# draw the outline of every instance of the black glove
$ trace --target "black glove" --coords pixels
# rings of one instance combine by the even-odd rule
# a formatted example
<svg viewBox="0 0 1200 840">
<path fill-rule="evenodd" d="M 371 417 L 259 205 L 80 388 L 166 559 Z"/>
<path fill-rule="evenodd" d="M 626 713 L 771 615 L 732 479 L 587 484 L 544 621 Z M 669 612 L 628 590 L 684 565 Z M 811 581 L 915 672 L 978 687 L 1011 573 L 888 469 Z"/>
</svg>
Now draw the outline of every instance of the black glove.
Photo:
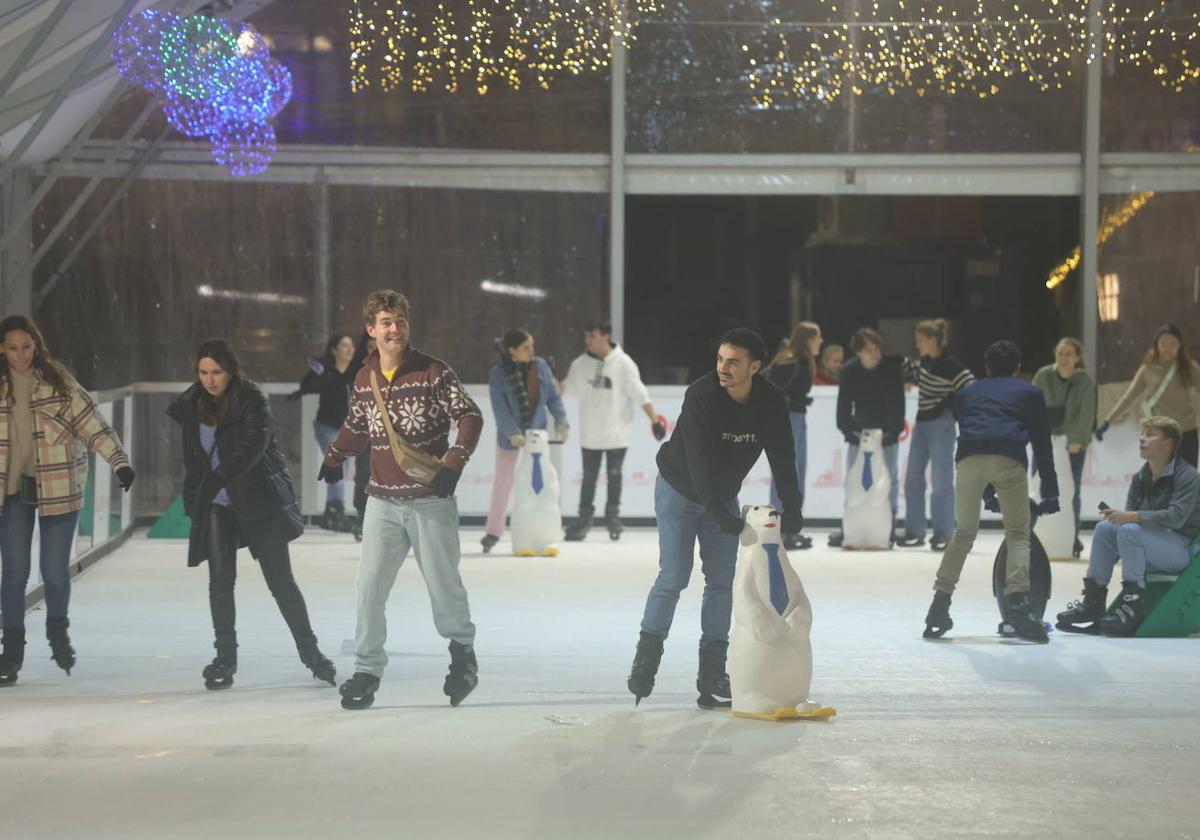
<svg viewBox="0 0 1200 840">
<path fill-rule="evenodd" d="M 298 400 L 303 396 L 303 392 L 301 390 L 297 390 L 290 393 L 286 396 L 286 400 L 290 402 Z"/>
<path fill-rule="evenodd" d="M 788 535 L 798 534 L 803 529 L 804 523 L 804 519 L 802 513 L 798 507 L 794 510 L 790 509 L 784 511 L 781 517 L 781 533 Z"/>
<path fill-rule="evenodd" d="M 123 491 L 128 492 L 133 484 L 135 479 L 135 472 L 131 467 L 123 466 L 116 471 L 116 476 Z"/>
<path fill-rule="evenodd" d="M 742 531 L 744 526 L 744 522 L 740 517 L 733 514 L 724 508 L 714 514 L 722 533 L 738 536 Z"/>
<path fill-rule="evenodd" d="M 656 421 L 652 423 L 651 430 L 656 441 L 661 441 L 666 437 L 667 433 L 665 422 L 661 415 Z"/>
<path fill-rule="evenodd" d="M 200 503 L 205 504 L 211 502 L 226 484 L 225 479 L 218 473 L 214 471 L 210 471 L 204 478 L 200 485 L 197 496 Z"/>
<path fill-rule="evenodd" d="M 996 491 L 993 485 L 990 484 L 985 487 L 983 498 L 984 508 L 993 513 L 1001 513 L 1000 505 Z"/>
<path fill-rule="evenodd" d="M 432 487 L 436 496 L 440 498 L 447 498 L 453 495 L 457 484 L 461 476 L 461 471 L 443 464 L 435 475 L 432 483 Z"/>
<path fill-rule="evenodd" d="M 1096 428 L 1093 434 L 1096 440 L 1102 441 L 1104 436 L 1110 428 L 1110 423 L 1106 421 Z"/>
<path fill-rule="evenodd" d="M 335 466 L 330 466 L 323 462 L 319 470 L 318 477 L 318 481 L 324 481 L 330 484 L 334 484 L 343 480 L 344 476 L 344 469 L 342 464 Z"/>
<path fill-rule="evenodd" d="M 1037 504 L 1036 508 L 1038 515 L 1051 515 L 1059 512 L 1061 510 L 1058 498 L 1044 500 Z"/>
</svg>

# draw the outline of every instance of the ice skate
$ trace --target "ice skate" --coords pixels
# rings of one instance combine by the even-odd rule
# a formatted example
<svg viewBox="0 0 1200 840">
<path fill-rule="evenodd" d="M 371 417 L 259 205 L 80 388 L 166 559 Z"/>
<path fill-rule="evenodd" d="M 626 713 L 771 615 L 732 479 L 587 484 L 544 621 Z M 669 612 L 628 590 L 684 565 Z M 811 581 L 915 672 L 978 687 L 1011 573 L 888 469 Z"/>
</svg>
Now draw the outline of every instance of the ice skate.
<svg viewBox="0 0 1200 840">
<path fill-rule="evenodd" d="M 726 672 L 726 661 L 729 642 L 700 642 L 699 653 L 699 666 L 696 687 L 699 694 L 697 701 L 698 707 L 705 710 L 730 709 L 732 704 L 732 694 L 729 676 Z"/>
<path fill-rule="evenodd" d="M 0 687 L 14 685 L 17 681 L 18 674 L 23 664 L 25 643 L 25 629 L 4 629 L 2 637 L 3 650 L 0 654 Z"/>
<path fill-rule="evenodd" d="M 237 670 L 237 645 L 215 644 L 217 655 L 210 664 L 203 669 L 202 676 L 205 681 L 205 687 L 209 690 L 221 690 L 231 687 L 234 681 L 233 677 Z"/>
<path fill-rule="evenodd" d="M 452 640 L 449 645 L 451 660 L 448 673 L 445 679 L 443 691 L 449 697 L 451 706 L 457 707 L 478 685 L 478 666 L 473 647 L 463 645 Z"/>
<path fill-rule="evenodd" d="M 67 617 L 47 618 L 46 628 L 47 636 L 51 649 L 51 656 L 55 663 L 69 675 L 76 662 L 76 653 L 71 644 L 68 632 L 70 623 Z"/>
<path fill-rule="evenodd" d="M 567 541 L 581 541 L 585 539 L 589 532 L 593 524 L 594 513 L 592 508 L 585 508 L 580 511 L 579 516 L 565 529 L 564 538 Z"/>
<path fill-rule="evenodd" d="M 1122 590 L 1112 609 L 1099 620 L 1099 631 L 1107 636 L 1124 637 L 1133 636 L 1146 615 L 1144 590 L 1133 582 L 1125 581 Z"/>
<path fill-rule="evenodd" d="M 318 648 L 318 640 L 314 635 L 310 635 L 308 639 L 297 643 L 297 647 L 301 661 L 312 673 L 314 678 L 327 683 L 331 686 L 336 686 L 336 668 L 333 662 L 326 657 Z"/>
<path fill-rule="evenodd" d="M 950 616 L 949 611 L 951 600 L 951 594 L 936 590 L 925 620 L 926 627 L 923 633 L 923 639 L 940 639 L 953 627 L 953 622 Z"/>
<path fill-rule="evenodd" d="M 1028 593 L 1021 592 L 1007 594 L 1005 598 L 1007 608 L 1003 624 L 1005 630 L 1011 629 L 1012 633 L 1019 639 L 1044 645 L 1049 640 L 1045 625 L 1041 618 L 1034 614 L 1029 603 Z"/>
<path fill-rule="evenodd" d="M 340 686 L 341 706 L 348 710 L 360 710 L 369 708 L 374 702 L 375 694 L 380 684 L 380 679 L 373 675 L 362 672 L 355 672 L 352 677 Z"/>
<path fill-rule="evenodd" d="M 1107 588 L 1085 577 L 1082 598 L 1069 603 L 1066 610 L 1057 614 L 1055 627 L 1065 632 L 1093 634 L 1097 634 L 1101 631 L 1098 623 L 1105 617 L 1107 598 Z"/>
<path fill-rule="evenodd" d="M 652 693 L 663 650 L 663 639 L 643 631 L 640 635 L 630 674 L 627 680 L 627 687 L 635 697 L 635 706 Z"/>
</svg>

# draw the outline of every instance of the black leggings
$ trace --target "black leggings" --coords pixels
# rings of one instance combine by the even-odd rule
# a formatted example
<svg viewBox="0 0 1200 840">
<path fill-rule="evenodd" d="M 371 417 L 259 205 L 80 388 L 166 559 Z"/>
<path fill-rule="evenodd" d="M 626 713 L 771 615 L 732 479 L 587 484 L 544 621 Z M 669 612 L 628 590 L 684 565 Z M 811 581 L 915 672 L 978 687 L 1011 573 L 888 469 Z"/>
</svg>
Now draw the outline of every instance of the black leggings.
<svg viewBox="0 0 1200 840">
<path fill-rule="evenodd" d="M 583 477 L 580 492 L 580 507 L 581 515 L 593 508 L 595 492 L 603 457 L 607 459 L 607 494 L 605 512 L 607 516 L 615 516 L 619 513 L 622 488 L 622 473 L 623 463 L 627 450 L 623 448 L 604 450 L 583 448 L 582 452 L 583 460 Z"/>
<path fill-rule="evenodd" d="M 213 504 L 208 518 L 209 590 L 210 605 L 217 646 L 236 646 L 236 616 L 234 593 L 237 572 L 236 558 L 240 534 L 240 528 L 236 515 L 226 506 Z M 293 576 L 287 542 L 281 541 L 267 544 L 258 560 L 266 582 L 297 644 L 310 640 L 313 634 L 304 598 Z"/>
</svg>

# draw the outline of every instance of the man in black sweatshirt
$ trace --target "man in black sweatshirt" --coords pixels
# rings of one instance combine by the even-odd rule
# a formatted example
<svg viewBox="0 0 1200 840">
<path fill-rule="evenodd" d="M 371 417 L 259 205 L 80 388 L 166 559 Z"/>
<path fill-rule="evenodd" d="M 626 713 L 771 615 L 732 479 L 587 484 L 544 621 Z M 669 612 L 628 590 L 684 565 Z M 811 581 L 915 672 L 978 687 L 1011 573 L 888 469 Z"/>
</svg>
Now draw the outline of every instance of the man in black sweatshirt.
<svg viewBox="0 0 1200 840">
<path fill-rule="evenodd" d="M 732 609 L 732 586 L 742 522 L 737 495 L 743 481 L 765 448 L 783 506 L 781 533 L 797 533 L 802 529 L 801 499 L 796 475 L 794 445 L 785 394 L 758 373 L 767 355 L 762 339 L 750 329 L 737 328 L 721 336 L 715 371 L 693 382 L 686 391 L 683 407 L 671 439 L 659 449 L 655 502 L 660 551 L 660 571 L 647 599 L 637 651 L 627 685 L 638 701 L 650 695 L 679 596 L 689 581 L 698 539 L 705 584 L 702 604 L 698 688 L 700 708 L 729 708 L 731 695 L 725 666 Z"/>
<path fill-rule="evenodd" d="M 1002 340 L 990 345 L 985 354 L 987 376 L 954 393 L 954 408 L 959 427 L 955 489 L 956 530 L 944 553 L 934 585 L 935 594 L 926 619 L 925 638 L 939 638 L 954 625 L 949 615 L 950 600 L 979 528 L 981 501 L 989 484 L 995 488 L 1004 524 L 1006 548 L 1005 623 L 1011 625 L 1019 638 L 1044 644 L 1048 639 L 1041 617 L 1033 613 L 1028 600 L 1030 553 L 1030 511 L 1026 447 L 1031 444 L 1039 466 L 1043 501 L 1036 507 L 1039 514 L 1059 512 L 1058 489 L 1043 391 L 1019 378 L 1021 351 L 1012 341 Z"/>
<path fill-rule="evenodd" d="M 837 425 L 847 444 L 847 471 L 854 462 L 863 430 L 879 428 L 883 432 L 884 460 L 891 477 L 889 498 L 894 518 L 897 509 L 899 485 L 898 470 L 898 443 L 905 426 L 905 405 L 903 359 L 899 356 L 883 356 L 882 339 L 877 331 L 862 327 L 853 334 L 850 345 L 855 357 L 844 365 L 839 383 L 837 406 Z M 836 548 L 842 544 L 842 530 L 829 536 L 829 545 Z"/>
</svg>

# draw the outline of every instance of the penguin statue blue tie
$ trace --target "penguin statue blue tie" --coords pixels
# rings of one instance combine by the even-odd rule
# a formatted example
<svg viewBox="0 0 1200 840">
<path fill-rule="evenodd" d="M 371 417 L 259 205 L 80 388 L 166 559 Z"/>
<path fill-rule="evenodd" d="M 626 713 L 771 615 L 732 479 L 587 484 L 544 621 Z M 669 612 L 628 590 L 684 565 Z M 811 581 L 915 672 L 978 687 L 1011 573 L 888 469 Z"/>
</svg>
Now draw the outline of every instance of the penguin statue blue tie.
<svg viewBox="0 0 1200 840">
<path fill-rule="evenodd" d="M 779 615 L 783 615 L 788 603 L 788 596 L 787 587 L 779 555 L 779 544 L 763 544 L 762 547 L 767 554 L 769 579 L 769 595 L 771 603 Z"/>
<path fill-rule="evenodd" d="M 539 494 L 543 488 L 544 484 L 540 461 L 541 453 L 530 453 L 533 460 L 532 469 L 532 488 L 535 494 Z"/>
</svg>

